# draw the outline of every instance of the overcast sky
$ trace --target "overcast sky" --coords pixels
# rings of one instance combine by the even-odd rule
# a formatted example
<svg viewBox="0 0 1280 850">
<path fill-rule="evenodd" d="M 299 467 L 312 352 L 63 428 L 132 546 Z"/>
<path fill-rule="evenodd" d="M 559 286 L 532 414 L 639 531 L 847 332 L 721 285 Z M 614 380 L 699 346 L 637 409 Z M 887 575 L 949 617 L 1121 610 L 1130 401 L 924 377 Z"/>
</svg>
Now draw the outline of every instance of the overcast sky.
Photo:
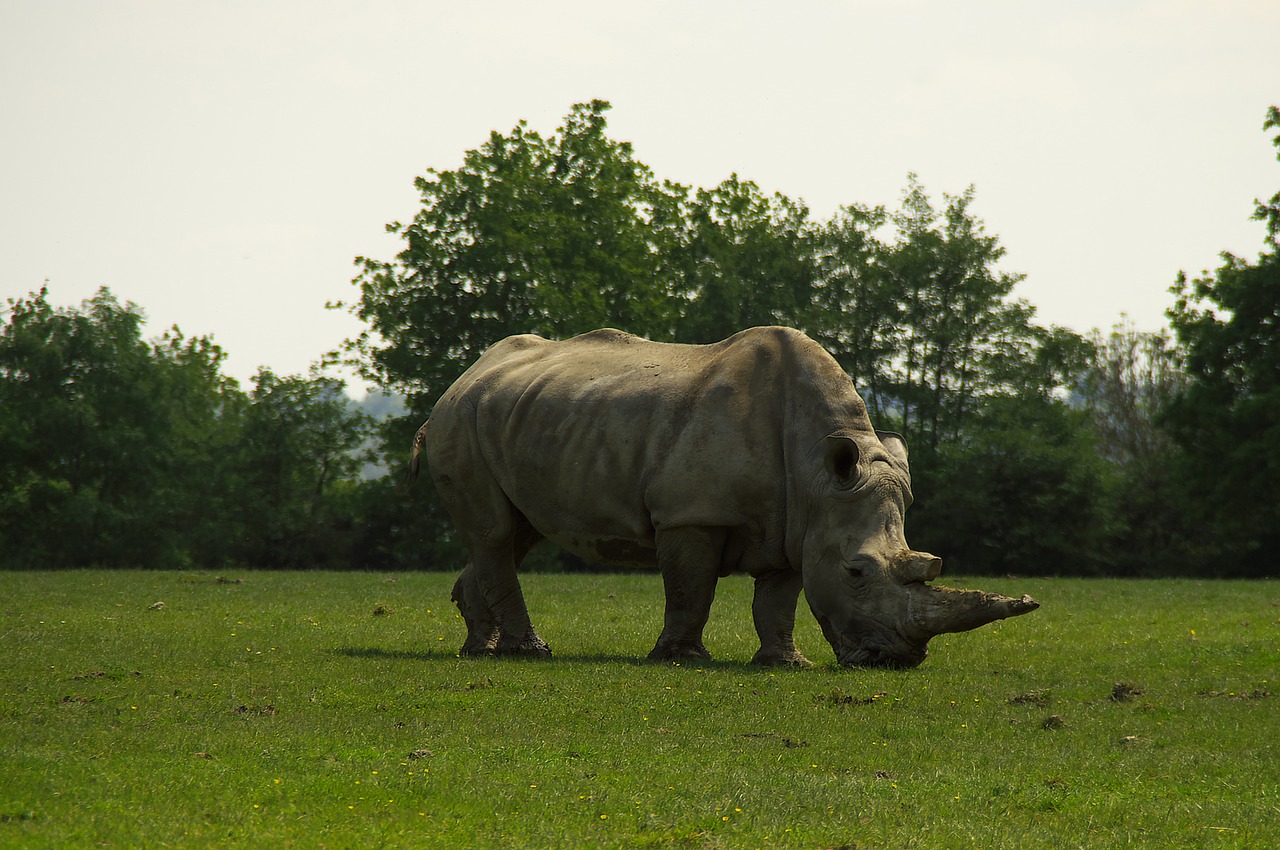
<svg viewBox="0 0 1280 850">
<path fill-rule="evenodd" d="M 383 225 L 414 215 L 414 176 L 460 165 L 463 153 L 522 119 L 549 134 L 576 101 L 609 100 L 609 130 L 662 178 L 712 187 L 732 172 L 808 204 L 820 218 L 846 203 L 896 204 L 912 170 L 936 199 L 976 186 L 975 212 L 1008 250 L 1003 269 L 1028 275 L 1015 293 L 1036 305 L 1040 322 L 1109 329 L 1125 312 L 1142 329 L 1161 327 L 1176 273 L 1216 267 L 1220 250 L 1256 257 L 1265 231 L 1249 219 L 1253 200 L 1280 190 L 1280 165 L 1261 125 L 1268 104 L 1280 103 L 1280 3 L 1275 0 L 1192 2 L 955 2 L 555 2 L 149 2 L 0 0 L 0 302 L 48 284 L 54 304 L 75 305 L 102 286 L 145 309 L 152 335 L 175 323 L 190 335 L 211 334 L 230 354 L 228 372 L 246 382 L 259 365 L 295 374 L 359 329 L 357 320 L 323 305 L 350 296 L 356 255 L 390 258 L 399 248 Z"/>
</svg>

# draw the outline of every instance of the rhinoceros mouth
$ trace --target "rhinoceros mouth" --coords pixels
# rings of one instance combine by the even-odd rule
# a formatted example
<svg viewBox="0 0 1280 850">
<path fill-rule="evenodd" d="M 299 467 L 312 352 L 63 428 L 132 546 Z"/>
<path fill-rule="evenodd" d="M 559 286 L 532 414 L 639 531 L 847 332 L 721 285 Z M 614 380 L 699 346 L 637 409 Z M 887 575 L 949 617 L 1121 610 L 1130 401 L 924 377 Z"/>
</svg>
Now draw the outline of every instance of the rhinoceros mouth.
<svg viewBox="0 0 1280 850">
<path fill-rule="evenodd" d="M 922 647 L 908 651 L 897 651 L 871 646 L 863 646 L 842 657 L 838 655 L 838 661 L 841 666 L 849 667 L 903 669 L 909 669 L 919 666 L 927 658 L 927 648 Z"/>
<path fill-rule="evenodd" d="M 837 629 L 827 616 L 817 616 L 820 627 L 835 651 L 837 663 L 846 667 L 907 669 L 919 666 L 927 657 L 927 640 L 917 642 L 900 636 L 894 641 L 878 634 L 847 634 Z"/>
</svg>

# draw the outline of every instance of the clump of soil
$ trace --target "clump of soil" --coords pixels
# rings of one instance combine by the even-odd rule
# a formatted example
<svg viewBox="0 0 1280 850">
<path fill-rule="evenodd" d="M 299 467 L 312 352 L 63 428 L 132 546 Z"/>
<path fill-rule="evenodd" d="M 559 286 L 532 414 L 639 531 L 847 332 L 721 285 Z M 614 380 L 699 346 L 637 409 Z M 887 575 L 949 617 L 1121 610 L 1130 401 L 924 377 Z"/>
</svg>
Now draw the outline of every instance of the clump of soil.
<svg viewBox="0 0 1280 850">
<path fill-rule="evenodd" d="M 277 710 L 274 705 L 251 706 L 245 705 L 241 705 L 234 710 L 237 714 L 244 716 L 276 716 Z"/>
<path fill-rule="evenodd" d="M 1047 690 L 1039 689 L 1015 696 L 1011 698 L 1008 703 L 1018 705 L 1029 705 L 1041 708 L 1046 707 L 1050 701 L 1050 694 Z"/>
<path fill-rule="evenodd" d="M 886 695 L 886 691 L 878 691 L 868 696 L 861 697 L 852 695 L 845 692 L 839 688 L 835 688 L 828 694 L 817 696 L 816 701 L 825 702 L 831 705 L 841 706 L 860 705 L 871 705 Z"/>
<path fill-rule="evenodd" d="M 1134 700 L 1145 693 L 1145 688 L 1125 682 L 1116 682 L 1110 695 L 1110 700 L 1114 702 L 1129 702 Z"/>
<path fill-rule="evenodd" d="M 1265 699 L 1272 696 L 1271 692 L 1261 689 L 1252 689 L 1254 690 L 1237 692 L 1233 691 L 1211 690 L 1201 692 L 1202 696 L 1210 697 L 1225 698 L 1233 701 Z"/>
<path fill-rule="evenodd" d="M 776 739 L 781 741 L 785 748 L 800 748 L 809 746 L 808 741 L 798 741 L 783 735 L 768 733 L 743 733 L 739 737 L 758 739 Z"/>
</svg>

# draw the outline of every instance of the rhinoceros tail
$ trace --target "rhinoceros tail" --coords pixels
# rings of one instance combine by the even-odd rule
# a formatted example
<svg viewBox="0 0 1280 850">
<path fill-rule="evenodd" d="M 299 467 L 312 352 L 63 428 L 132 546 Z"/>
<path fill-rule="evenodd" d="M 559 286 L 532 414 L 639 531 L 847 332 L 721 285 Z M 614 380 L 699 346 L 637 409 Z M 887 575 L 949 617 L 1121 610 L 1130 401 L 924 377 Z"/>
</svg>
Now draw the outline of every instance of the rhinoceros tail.
<svg viewBox="0 0 1280 850">
<path fill-rule="evenodd" d="M 422 454 L 425 447 L 429 422 L 429 419 L 416 432 L 413 442 L 409 466 L 405 478 L 405 486 L 410 485 L 415 481 L 419 473 Z"/>
</svg>

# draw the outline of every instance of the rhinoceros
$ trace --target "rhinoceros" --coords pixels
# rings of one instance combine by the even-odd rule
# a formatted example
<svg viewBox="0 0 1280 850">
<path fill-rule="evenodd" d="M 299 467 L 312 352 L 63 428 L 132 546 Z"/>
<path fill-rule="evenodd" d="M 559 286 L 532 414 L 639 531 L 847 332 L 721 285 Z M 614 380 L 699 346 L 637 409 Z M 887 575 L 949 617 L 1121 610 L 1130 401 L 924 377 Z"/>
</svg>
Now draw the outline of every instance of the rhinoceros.
<svg viewBox="0 0 1280 850">
<path fill-rule="evenodd" d="M 519 334 L 494 344 L 445 392 L 414 439 L 409 477 L 416 476 L 424 446 L 431 477 L 470 557 L 451 594 L 469 630 L 461 654 L 551 655 L 531 623 L 516 571 L 529 549 L 545 538 L 591 561 L 609 565 L 657 565 L 666 590 L 664 625 L 649 659 L 708 659 L 703 635 L 718 578 L 739 570 L 754 577 L 753 617 L 761 644 L 753 662 L 809 666 L 792 637 L 801 590 L 841 665 L 911 667 L 923 662 L 930 638 L 1035 610 L 1036 600 L 929 585 L 941 570 L 941 559 L 906 545 L 903 515 L 912 501 L 907 445 L 899 434 L 875 430 L 849 377 L 823 348 L 798 330 L 760 326 L 710 345 L 662 344 L 608 328 L 557 341 Z"/>
</svg>

